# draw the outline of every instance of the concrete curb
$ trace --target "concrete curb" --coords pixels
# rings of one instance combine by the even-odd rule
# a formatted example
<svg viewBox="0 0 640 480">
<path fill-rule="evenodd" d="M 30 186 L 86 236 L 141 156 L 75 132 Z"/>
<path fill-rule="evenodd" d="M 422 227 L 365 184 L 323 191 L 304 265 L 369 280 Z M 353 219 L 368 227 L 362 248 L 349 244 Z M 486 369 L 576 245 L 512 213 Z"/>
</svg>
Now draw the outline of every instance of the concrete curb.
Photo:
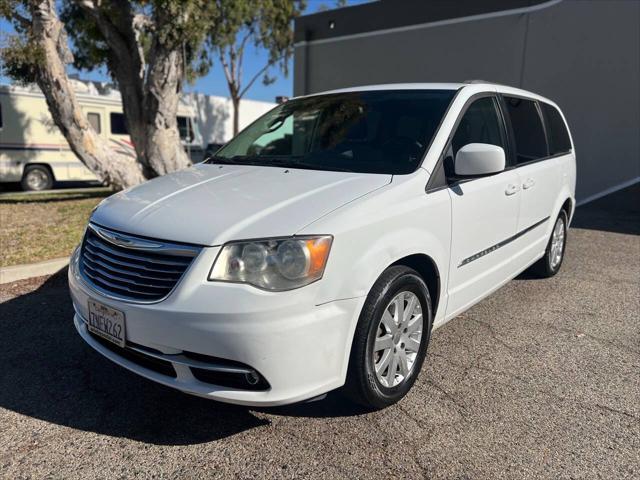
<svg viewBox="0 0 640 480">
<path fill-rule="evenodd" d="M 67 266 L 69 262 L 69 257 L 64 257 L 36 263 L 4 267 L 0 268 L 0 284 L 5 284 L 28 278 L 52 274 Z"/>
</svg>

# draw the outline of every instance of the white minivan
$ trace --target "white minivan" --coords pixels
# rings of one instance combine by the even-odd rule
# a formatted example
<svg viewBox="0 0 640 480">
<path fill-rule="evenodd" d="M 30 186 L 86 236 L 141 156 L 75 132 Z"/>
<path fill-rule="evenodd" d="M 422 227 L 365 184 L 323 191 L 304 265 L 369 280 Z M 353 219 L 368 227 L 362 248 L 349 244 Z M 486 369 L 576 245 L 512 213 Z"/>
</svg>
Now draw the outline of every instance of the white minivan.
<svg viewBox="0 0 640 480">
<path fill-rule="evenodd" d="M 475 304 L 529 267 L 543 277 L 555 275 L 562 265 L 568 227 L 575 205 L 576 167 L 572 141 L 563 115 L 553 101 L 522 90 L 488 83 L 398 84 L 347 89 L 292 99 L 257 120 L 205 162 L 118 193 L 103 201 L 94 211 L 81 245 L 72 256 L 69 278 L 77 331 L 88 344 L 111 360 L 147 378 L 185 392 L 226 402 L 256 406 L 272 406 L 313 399 L 340 387 L 354 400 L 370 408 L 382 408 L 400 400 L 413 385 L 424 361 L 432 331 Z"/>
</svg>

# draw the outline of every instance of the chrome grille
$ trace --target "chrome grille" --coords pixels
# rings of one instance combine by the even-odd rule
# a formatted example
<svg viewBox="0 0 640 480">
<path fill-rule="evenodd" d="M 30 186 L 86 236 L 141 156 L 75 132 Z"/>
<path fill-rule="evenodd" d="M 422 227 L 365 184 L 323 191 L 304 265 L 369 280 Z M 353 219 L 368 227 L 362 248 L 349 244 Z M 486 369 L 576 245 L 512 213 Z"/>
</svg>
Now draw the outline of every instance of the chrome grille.
<svg viewBox="0 0 640 480">
<path fill-rule="evenodd" d="M 173 290 L 184 273 L 200 250 L 197 246 L 169 243 L 120 233 L 89 223 L 82 245 L 80 259 L 80 272 L 86 281 L 99 292 L 109 297 L 139 302 L 154 302 L 165 298 Z"/>
</svg>

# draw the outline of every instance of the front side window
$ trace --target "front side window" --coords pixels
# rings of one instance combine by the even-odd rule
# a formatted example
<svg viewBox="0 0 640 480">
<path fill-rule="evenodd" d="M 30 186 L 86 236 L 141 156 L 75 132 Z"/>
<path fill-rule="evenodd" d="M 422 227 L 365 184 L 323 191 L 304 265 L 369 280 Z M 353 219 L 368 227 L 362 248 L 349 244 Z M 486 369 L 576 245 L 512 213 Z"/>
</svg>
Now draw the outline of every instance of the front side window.
<svg viewBox="0 0 640 480">
<path fill-rule="evenodd" d="M 101 114 L 92 112 L 87 114 L 87 119 L 90 124 L 96 133 L 100 134 L 101 132 L 101 122 L 100 115 Z"/>
<path fill-rule="evenodd" d="M 126 123 L 124 114 L 115 112 L 111 112 L 110 115 L 111 130 L 111 134 L 128 135 L 128 129 Z"/>
<path fill-rule="evenodd" d="M 504 148 L 504 142 L 502 132 L 502 123 L 497 111 L 495 101 L 493 97 L 484 97 L 473 102 L 467 109 L 460 121 L 452 140 L 451 145 L 454 158 L 459 149 L 470 143 L 481 143 L 495 145 Z"/>
<path fill-rule="evenodd" d="M 515 141 L 516 159 L 517 164 L 527 163 L 548 156 L 545 134 L 541 118 L 536 105 L 535 101 L 514 97 L 505 96 L 506 109 L 511 121 Z"/>
<path fill-rule="evenodd" d="M 546 123 L 550 154 L 553 155 L 571 152 L 572 146 L 566 125 L 559 111 L 554 107 L 545 103 L 541 103 L 541 107 Z"/>
<path fill-rule="evenodd" d="M 216 163 L 231 163 L 367 173 L 408 174 L 417 169 L 455 92 L 454 90 L 392 90 L 353 92 L 313 96 L 289 101 L 275 108 L 259 119 L 219 150 L 209 162 Z"/>
</svg>

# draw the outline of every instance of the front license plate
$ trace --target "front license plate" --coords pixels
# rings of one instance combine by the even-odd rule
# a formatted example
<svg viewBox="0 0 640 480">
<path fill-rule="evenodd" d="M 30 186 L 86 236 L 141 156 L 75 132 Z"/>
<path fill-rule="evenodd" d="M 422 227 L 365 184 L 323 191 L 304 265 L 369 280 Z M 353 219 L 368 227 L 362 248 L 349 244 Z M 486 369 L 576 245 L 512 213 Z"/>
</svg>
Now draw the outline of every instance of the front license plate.
<svg viewBox="0 0 640 480">
<path fill-rule="evenodd" d="M 88 302 L 89 319 L 88 317 L 87 327 L 89 331 L 99 336 L 124 348 L 125 346 L 125 317 L 124 312 L 119 311 L 94 300 L 90 299 Z"/>
</svg>

